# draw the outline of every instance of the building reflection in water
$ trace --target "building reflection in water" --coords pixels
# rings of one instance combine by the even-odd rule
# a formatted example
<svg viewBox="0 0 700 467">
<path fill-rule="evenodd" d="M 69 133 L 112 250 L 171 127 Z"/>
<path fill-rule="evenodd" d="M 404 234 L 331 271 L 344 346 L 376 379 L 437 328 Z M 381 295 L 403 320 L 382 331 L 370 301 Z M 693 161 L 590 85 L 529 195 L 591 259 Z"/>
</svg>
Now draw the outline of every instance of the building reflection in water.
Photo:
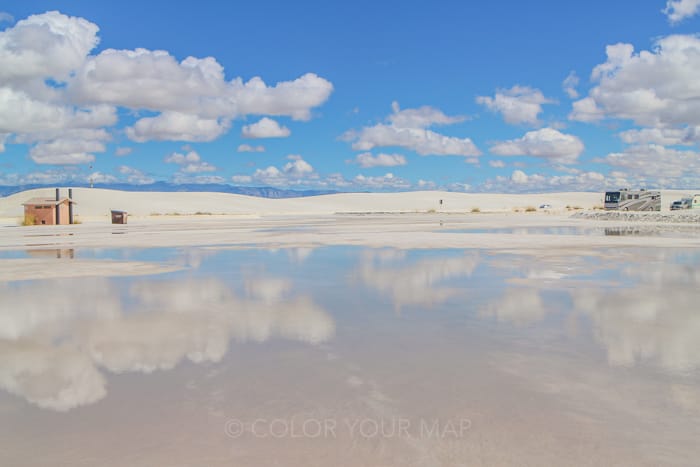
<svg viewBox="0 0 700 467">
<path fill-rule="evenodd" d="M 34 258 L 45 258 L 54 257 L 58 259 L 75 259 L 75 250 L 71 248 L 69 249 L 34 249 L 25 251 L 28 256 Z"/>
</svg>

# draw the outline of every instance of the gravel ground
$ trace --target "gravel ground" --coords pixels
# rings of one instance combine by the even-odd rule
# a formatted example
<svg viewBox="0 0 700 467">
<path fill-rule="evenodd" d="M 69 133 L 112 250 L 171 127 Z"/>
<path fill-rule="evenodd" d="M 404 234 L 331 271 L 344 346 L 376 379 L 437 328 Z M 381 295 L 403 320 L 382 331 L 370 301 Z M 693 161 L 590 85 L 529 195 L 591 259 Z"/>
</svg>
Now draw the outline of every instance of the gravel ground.
<svg viewBox="0 0 700 467">
<path fill-rule="evenodd" d="M 662 212 L 645 212 L 623 211 L 590 211 L 578 212 L 571 217 L 575 218 L 597 220 L 626 221 L 655 222 L 653 223 L 691 223 L 700 224 L 700 210 L 678 210 L 680 211 Z"/>
</svg>

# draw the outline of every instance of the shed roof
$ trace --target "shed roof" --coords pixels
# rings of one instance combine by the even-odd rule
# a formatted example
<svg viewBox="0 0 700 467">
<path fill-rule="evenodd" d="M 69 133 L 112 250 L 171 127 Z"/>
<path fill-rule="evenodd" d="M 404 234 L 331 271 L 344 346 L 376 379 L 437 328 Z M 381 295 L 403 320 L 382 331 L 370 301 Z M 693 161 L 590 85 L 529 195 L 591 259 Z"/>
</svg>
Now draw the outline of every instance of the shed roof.
<svg viewBox="0 0 700 467">
<path fill-rule="evenodd" d="M 63 198 L 57 201 L 53 198 L 43 198 L 35 197 L 37 198 L 32 198 L 21 204 L 26 205 L 40 205 L 51 204 L 56 205 L 67 201 L 74 204 L 78 204 L 75 201 L 69 198 Z"/>
</svg>

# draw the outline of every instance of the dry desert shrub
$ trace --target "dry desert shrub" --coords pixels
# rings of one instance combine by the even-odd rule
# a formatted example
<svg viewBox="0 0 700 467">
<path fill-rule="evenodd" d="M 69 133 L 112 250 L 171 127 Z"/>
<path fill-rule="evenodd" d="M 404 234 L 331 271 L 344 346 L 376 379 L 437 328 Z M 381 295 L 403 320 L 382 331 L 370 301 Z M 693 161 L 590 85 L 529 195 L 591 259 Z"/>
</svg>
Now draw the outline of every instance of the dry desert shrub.
<svg viewBox="0 0 700 467">
<path fill-rule="evenodd" d="M 20 223 L 20 225 L 24 226 L 28 226 L 35 225 L 36 223 L 36 217 L 33 215 L 29 214 L 24 216 L 24 217 Z"/>
</svg>

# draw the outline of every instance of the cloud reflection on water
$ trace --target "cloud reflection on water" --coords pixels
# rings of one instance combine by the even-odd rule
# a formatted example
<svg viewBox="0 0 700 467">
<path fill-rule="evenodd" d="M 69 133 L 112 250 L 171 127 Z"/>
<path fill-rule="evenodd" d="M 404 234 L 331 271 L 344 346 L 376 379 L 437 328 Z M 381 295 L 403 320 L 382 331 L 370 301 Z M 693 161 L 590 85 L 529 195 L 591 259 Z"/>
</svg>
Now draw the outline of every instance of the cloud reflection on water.
<svg viewBox="0 0 700 467">
<path fill-rule="evenodd" d="M 442 284 L 447 280 L 470 276 L 479 263 L 479 257 L 477 253 L 456 256 L 452 255 L 421 260 L 407 264 L 402 264 L 406 259 L 405 251 L 397 250 L 367 250 L 362 256 L 357 276 L 367 287 L 372 288 L 390 297 L 394 308 L 397 312 L 406 306 L 420 306 L 430 308 L 445 301 L 450 298 L 459 294 L 461 290 Z"/>
<path fill-rule="evenodd" d="M 367 250 L 362 254 L 357 274 L 365 285 L 389 297 L 396 310 L 406 306 L 432 308 L 449 300 L 477 304 L 477 297 L 485 298 L 477 286 L 457 288 L 446 285 L 448 280 L 473 276 L 478 265 L 487 266 L 491 285 L 501 290 L 496 297 L 486 297 L 486 303 L 478 306 L 479 316 L 517 325 L 536 325 L 553 313 L 570 313 L 584 317 L 590 324 L 595 340 L 605 348 L 609 364 L 615 366 L 630 366 L 649 361 L 668 371 L 685 372 L 700 367 L 700 316 L 697 305 L 700 301 L 700 271 L 690 263 L 684 265 L 678 251 L 645 251 L 644 257 L 632 252 L 617 252 L 591 257 L 508 255 L 485 257 L 474 254 L 437 253 L 438 257 L 416 260 L 402 250 Z M 560 291 L 555 295 L 544 293 L 553 290 Z M 568 326 L 576 322 L 568 319 Z"/>
<path fill-rule="evenodd" d="M 15 287 L 0 284 L 0 386 L 40 407 L 63 411 L 98 401 L 107 393 L 101 368 L 112 372 L 147 372 L 170 369 L 185 359 L 195 362 L 218 362 L 228 350 L 230 340 L 263 342 L 276 336 L 317 345 L 333 337 L 335 326 L 332 317 L 307 296 L 293 296 L 291 282 L 285 279 L 255 279 L 247 281 L 245 297 L 238 297 L 220 279 L 147 280 L 134 284 L 125 299 L 112 281 L 101 279 L 26 282 Z"/>
<path fill-rule="evenodd" d="M 40 407 L 62 411 L 96 402 L 106 395 L 105 370 L 113 373 L 167 371 L 183 361 L 218 362 L 225 356 L 231 342 L 263 342 L 274 337 L 315 344 L 329 340 L 335 333 L 335 320 L 308 295 L 295 293 L 294 283 L 287 277 L 246 278 L 238 295 L 218 277 L 194 277 L 179 279 L 147 278 L 122 289 L 120 283 L 106 278 L 68 279 L 0 284 L 0 387 Z M 521 255 L 484 256 L 477 253 L 436 252 L 426 256 L 403 250 L 361 250 L 355 277 L 364 286 L 389 298 L 397 311 L 409 306 L 427 309 L 463 302 L 473 316 L 527 327 L 524 337 L 534 337 L 548 316 L 565 313 L 591 326 L 593 339 L 605 348 L 610 366 L 631 366 L 650 362 L 672 372 L 686 372 L 700 367 L 700 314 L 696 312 L 700 297 L 700 273 L 666 252 L 653 257 L 617 256 L 567 262 L 564 257 L 551 256 L 543 258 Z M 678 398 L 688 405 L 696 400 L 678 389 Z M 329 272 L 343 276 L 347 271 L 335 268 Z M 556 327 L 572 320 L 555 321 Z M 350 286 L 347 293 L 357 293 Z"/>
<path fill-rule="evenodd" d="M 653 362 L 668 371 L 685 372 L 700 367 L 700 316 L 697 305 L 700 301 L 700 271 L 690 265 L 678 263 L 677 253 L 661 251 L 641 257 L 623 253 L 586 267 L 582 265 L 555 280 L 532 280 L 529 274 L 527 280 L 514 281 L 515 286 L 506 287 L 501 298 L 484 307 L 485 314 L 495 316 L 498 320 L 519 324 L 531 324 L 543 320 L 548 313 L 566 311 L 585 317 L 590 321 L 595 339 L 606 349 L 609 364 L 615 366 L 631 366 L 643 362 Z M 563 306 L 547 302 L 541 292 L 546 290 L 561 290 L 571 303 Z M 514 260 L 526 262 L 528 271 L 548 269 L 547 261 L 528 257 Z M 606 275 L 607 279 L 600 279 L 601 271 Z"/>
<path fill-rule="evenodd" d="M 504 292 L 502 297 L 484 306 L 480 311 L 483 316 L 491 316 L 495 317 L 502 322 L 510 322 L 517 325 L 522 325 L 534 323 L 542 320 L 547 312 L 546 302 L 541 297 L 540 290 L 533 288 L 511 287 Z"/>
<path fill-rule="evenodd" d="M 664 283 L 656 285 L 641 283 L 632 288 L 619 290 L 577 290 L 572 293 L 575 310 L 591 317 L 596 337 L 606 348 L 610 365 L 630 366 L 642 361 L 654 361 L 666 370 L 675 371 L 688 371 L 700 366 L 700 315 L 697 304 L 700 303 L 700 291 L 670 283 Z"/>
</svg>

